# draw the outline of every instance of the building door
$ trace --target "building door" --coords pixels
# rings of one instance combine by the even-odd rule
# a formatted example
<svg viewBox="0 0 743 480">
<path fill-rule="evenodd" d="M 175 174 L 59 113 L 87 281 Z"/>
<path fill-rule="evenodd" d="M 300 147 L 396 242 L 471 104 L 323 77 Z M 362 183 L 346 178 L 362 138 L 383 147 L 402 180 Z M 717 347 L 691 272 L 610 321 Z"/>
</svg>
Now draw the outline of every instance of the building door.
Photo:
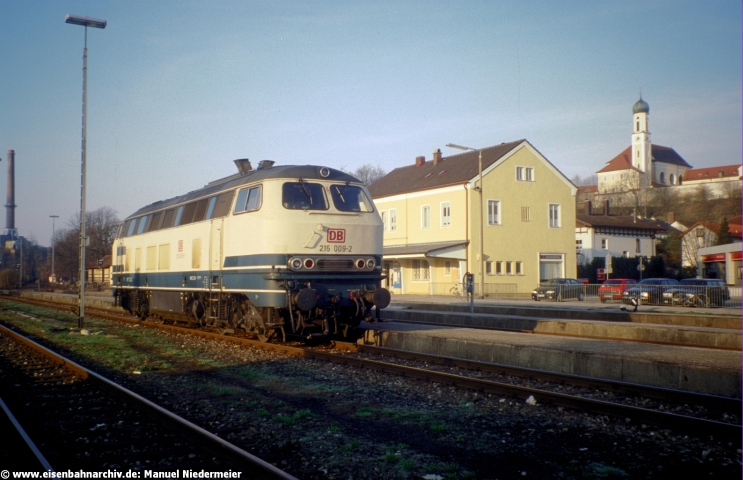
<svg viewBox="0 0 743 480">
<path fill-rule="evenodd" d="M 564 269 L 563 254 L 540 254 L 540 284 L 554 278 L 564 278 Z"/>
</svg>

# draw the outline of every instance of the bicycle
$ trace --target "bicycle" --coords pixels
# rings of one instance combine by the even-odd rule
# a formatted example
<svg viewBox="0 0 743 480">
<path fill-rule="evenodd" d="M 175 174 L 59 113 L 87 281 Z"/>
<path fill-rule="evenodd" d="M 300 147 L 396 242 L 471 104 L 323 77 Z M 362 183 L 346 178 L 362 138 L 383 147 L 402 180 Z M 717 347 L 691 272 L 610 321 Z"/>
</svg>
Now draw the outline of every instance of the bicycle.
<svg viewBox="0 0 743 480">
<path fill-rule="evenodd" d="M 460 289 L 460 285 L 461 284 L 457 283 L 450 289 L 450 294 L 451 294 L 460 299 L 466 299 L 466 292 L 462 289 L 461 291 Z"/>
</svg>

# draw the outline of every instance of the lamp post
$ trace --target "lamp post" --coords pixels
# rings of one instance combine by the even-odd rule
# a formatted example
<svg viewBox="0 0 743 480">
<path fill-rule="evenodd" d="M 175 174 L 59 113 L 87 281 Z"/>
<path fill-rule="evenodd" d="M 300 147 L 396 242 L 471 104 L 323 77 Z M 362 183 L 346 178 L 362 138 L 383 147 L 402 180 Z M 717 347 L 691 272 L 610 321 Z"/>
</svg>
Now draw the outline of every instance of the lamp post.
<svg viewBox="0 0 743 480">
<path fill-rule="evenodd" d="M 480 242 L 479 255 L 480 259 L 479 263 L 480 289 L 480 298 L 485 298 L 484 291 L 484 205 L 482 171 L 482 149 L 476 149 L 464 146 L 448 143 L 445 146 L 452 148 L 468 151 L 477 151 L 479 154 L 478 162 L 479 178 L 479 186 L 474 188 L 479 192 L 480 202 L 480 220 L 479 224 L 480 236 Z"/>
<path fill-rule="evenodd" d="M 52 292 L 54 289 L 54 285 L 56 284 L 55 265 L 55 220 L 60 217 L 57 215 L 50 215 L 49 217 L 53 219 L 53 225 L 52 248 L 52 276 L 51 274 L 52 280 Z"/>
<path fill-rule="evenodd" d="M 90 27 L 104 29 L 108 23 L 104 20 L 95 19 L 83 16 L 76 16 L 67 14 L 65 18 L 65 22 L 71 24 L 85 26 L 85 39 L 83 57 L 83 89 L 82 112 L 82 131 L 81 154 L 81 197 L 80 220 L 80 239 L 79 237 L 80 261 L 79 314 L 78 327 L 82 328 L 84 324 L 85 256 L 85 250 L 88 240 L 85 229 L 86 201 L 86 122 L 87 117 L 86 112 L 87 88 L 87 28 Z"/>
</svg>

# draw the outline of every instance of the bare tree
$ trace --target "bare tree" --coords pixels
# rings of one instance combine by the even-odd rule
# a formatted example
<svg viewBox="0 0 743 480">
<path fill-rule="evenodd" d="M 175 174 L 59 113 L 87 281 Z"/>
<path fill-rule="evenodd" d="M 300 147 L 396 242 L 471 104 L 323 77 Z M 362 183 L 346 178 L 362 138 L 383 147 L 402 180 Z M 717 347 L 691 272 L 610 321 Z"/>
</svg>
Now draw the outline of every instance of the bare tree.
<svg viewBox="0 0 743 480">
<path fill-rule="evenodd" d="M 742 198 L 741 183 L 736 181 L 737 182 L 725 182 L 722 188 L 724 197 L 726 200 L 726 211 L 730 217 L 739 216 L 742 214 L 742 206 L 741 202 Z"/>
<path fill-rule="evenodd" d="M 708 186 L 700 185 L 691 192 L 688 200 L 692 202 L 697 212 L 697 218 L 700 220 L 711 220 L 713 211 L 715 207 L 715 203 L 712 192 Z"/>
<path fill-rule="evenodd" d="M 652 190 L 652 204 L 657 207 L 665 214 L 674 211 L 679 200 L 679 196 L 676 189 L 672 187 L 659 187 Z"/>
<path fill-rule="evenodd" d="M 115 211 L 109 207 L 102 207 L 97 210 L 86 212 L 86 234 L 89 238 L 89 244 L 86 248 L 86 260 L 93 263 L 107 255 L 111 255 L 111 250 L 120 221 Z M 55 248 L 55 271 L 60 276 L 65 276 L 71 279 L 79 277 L 79 214 L 76 214 L 67 221 L 67 228 L 57 231 L 53 240 Z"/>
<path fill-rule="evenodd" d="M 571 181 L 574 185 L 579 186 L 598 185 L 598 174 L 590 174 L 583 177 L 579 174 L 577 174 L 571 178 Z"/>
<path fill-rule="evenodd" d="M 349 173 L 357 178 L 366 185 L 370 185 L 379 179 L 385 176 L 386 172 L 379 166 L 374 166 L 370 164 L 364 164 L 352 172 L 348 171 L 345 167 L 341 167 L 341 171 Z"/>
</svg>

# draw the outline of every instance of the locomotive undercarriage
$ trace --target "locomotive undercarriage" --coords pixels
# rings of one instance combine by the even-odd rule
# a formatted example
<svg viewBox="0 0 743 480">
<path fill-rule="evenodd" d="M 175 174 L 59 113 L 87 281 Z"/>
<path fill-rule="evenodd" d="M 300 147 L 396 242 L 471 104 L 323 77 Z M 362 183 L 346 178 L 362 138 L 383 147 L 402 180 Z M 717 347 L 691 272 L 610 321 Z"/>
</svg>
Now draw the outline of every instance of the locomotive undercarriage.
<svg viewBox="0 0 743 480">
<path fill-rule="evenodd" d="M 212 292 L 175 292 L 132 290 L 116 290 L 117 305 L 144 320 L 182 322 L 216 328 L 220 333 L 227 334 L 242 330 L 265 342 L 275 339 L 286 341 L 288 337 L 300 337 L 305 339 L 335 337 L 349 339 L 356 335 L 358 326 L 362 320 L 375 321 L 372 311 L 376 302 L 377 307 L 387 299 L 387 303 L 380 307 L 385 308 L 389 302 L 389 293 L 382 288 L 371 292 L 364 291 L 350 292 L 350 298 L 341 300 L 338 296 L 325 296 L 321 300 L 314 289 L 304 288 L 297 291 L 287 291 L 287 308 L 257 307 L 243 294 Z M 379 308 L 375 309 L 378 319 Z"/>
</svg>

